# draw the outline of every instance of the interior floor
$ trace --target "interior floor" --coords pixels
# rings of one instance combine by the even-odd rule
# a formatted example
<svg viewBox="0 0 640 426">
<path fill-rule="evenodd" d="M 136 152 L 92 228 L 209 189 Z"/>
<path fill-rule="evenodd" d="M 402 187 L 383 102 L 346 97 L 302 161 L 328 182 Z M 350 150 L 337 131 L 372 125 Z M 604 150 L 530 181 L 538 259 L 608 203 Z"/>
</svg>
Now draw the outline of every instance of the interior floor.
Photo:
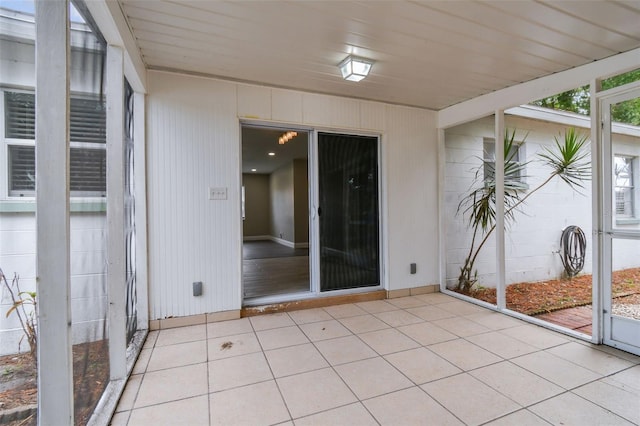
<svg viewBox="0 0 640 426">
<path fill-rule="evenodd" d="M 295 249 L 270 241 L 245 241 L 243 245 L 243 294 L 245 299 L 252 298 L 309 291 L 310 287 L 309 258 L 307 247 Z"/>
</svg>

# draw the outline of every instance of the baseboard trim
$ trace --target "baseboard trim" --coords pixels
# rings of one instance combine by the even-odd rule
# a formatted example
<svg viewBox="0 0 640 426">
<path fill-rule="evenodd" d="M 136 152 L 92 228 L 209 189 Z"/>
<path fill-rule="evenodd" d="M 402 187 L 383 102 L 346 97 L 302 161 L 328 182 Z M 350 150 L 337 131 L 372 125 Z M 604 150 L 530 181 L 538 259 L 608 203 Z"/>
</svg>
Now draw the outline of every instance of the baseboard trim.
<svg viewBox="0 0 640 426">
<path fill-rule="evenodd" d="M 160 330 L 187 326 L 198 325 L 229 320 L 240 318 L 240 310 L 231 310 L 229 311 L 225 311 L 202 314 L 183 316 L 149 321 L 149 330 Z"/>
<path fill-rule="evenodd" d="M 368 301 L 385 299 L 387 294 L 386 290 L 380 290 L 376 291 L 346 295 L 322 297 L 293 301 L 257 306 L 242 307 L 241 312 L 241 317 L 249 317 L 258 315 L 307 309 L 317 308 L 343 304 L 363 302 Z"/>
<path fill-rule="evenodd" d="M 154 320 L 149 321 L 149 330 L 160 330 L 187 326 L 198 325 L 266 314 L 324 307 L 335 305 L 396 298 L 439 292 L 439 286 L 435 284 L 405 289 L 391 290 L 380 290 L 369 292 L 335 296 L 321 297 L 255 306 L 248 306 L 238 310 L 234 310 Z"/>
<path fill-rule="evenodd" d="M 431 293 L 439 292 L 439 285 L 433 284 L 434 285 L 429 285 L 411 288 L 392 290 L 387 291 L 387 298 L 391 299 L 394 298 L 405 297 Z"/>
</svg>

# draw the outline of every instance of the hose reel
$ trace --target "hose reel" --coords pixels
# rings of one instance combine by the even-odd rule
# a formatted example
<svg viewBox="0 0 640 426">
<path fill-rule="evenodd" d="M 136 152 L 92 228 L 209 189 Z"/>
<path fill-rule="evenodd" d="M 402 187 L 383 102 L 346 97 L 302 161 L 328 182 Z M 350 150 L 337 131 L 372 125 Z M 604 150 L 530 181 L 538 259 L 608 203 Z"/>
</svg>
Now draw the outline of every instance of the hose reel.
<svg viewBox="0 0 640 426">
<path fill-rule="evenodd" d="M 586 236 L 580 227 L 572 225 L 567 227 L 563 230 L 561 235 L 559 255 L 568 277 L 574 277 L 582 270 L 584 266 L 586 247 Z"/>
</svg>

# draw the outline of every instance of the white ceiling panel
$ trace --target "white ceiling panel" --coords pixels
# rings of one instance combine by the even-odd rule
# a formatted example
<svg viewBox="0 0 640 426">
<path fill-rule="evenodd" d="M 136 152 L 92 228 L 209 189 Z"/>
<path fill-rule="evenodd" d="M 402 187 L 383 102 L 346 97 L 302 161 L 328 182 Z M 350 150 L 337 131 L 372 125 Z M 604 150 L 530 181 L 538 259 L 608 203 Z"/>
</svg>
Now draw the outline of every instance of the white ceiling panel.
<svg viewBox="0 0 640 426">
<path fill-rule="evenodd" d="M 474 97 L 640 47 L 640 8 L 637 1 L 412 1 L 295 1 L 119 0 L 147 68 L 181 71 L 294 89 L 396 103 L 438 110 Z M 350 53 L 375 60 L 371 75 L 360 83 L 342 81 L 336 65 Z"/>
</svg>

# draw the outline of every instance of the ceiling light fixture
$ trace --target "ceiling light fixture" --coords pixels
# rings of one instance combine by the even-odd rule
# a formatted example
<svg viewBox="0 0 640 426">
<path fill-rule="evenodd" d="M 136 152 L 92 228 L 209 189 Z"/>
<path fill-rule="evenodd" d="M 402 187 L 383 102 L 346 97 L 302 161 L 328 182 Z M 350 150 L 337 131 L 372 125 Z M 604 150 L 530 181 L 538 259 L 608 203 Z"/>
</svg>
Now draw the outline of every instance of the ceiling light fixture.
<svg viewBox="0 0 640 426">
<path fill-rule="evenodd" d="M 358 82 L 365 78 L 368 75 L 373 64 L 373 61 L 357 57 L 352 56 L 350 55 L 341 62 L 338 66 L 342 74 L 342 76 L 345 80 Z"/>
<path fill-rule="evenodd" d="M 254 168 L 251 169 L 252 172 L 256 172 L 258 170 Z"/>
<path fill-rule="evenodd" d="M 271 156 L 275 156 L 275 152 L 269 152 L 268 155 Z"/>
<path fill-rule="evenodd" d="M 281 145 L 283 145 L 298 135 L 298 133 L 294 131 L 289 131 L 285 133 L 279 138 L 278 143 Z"/>
</svg>

